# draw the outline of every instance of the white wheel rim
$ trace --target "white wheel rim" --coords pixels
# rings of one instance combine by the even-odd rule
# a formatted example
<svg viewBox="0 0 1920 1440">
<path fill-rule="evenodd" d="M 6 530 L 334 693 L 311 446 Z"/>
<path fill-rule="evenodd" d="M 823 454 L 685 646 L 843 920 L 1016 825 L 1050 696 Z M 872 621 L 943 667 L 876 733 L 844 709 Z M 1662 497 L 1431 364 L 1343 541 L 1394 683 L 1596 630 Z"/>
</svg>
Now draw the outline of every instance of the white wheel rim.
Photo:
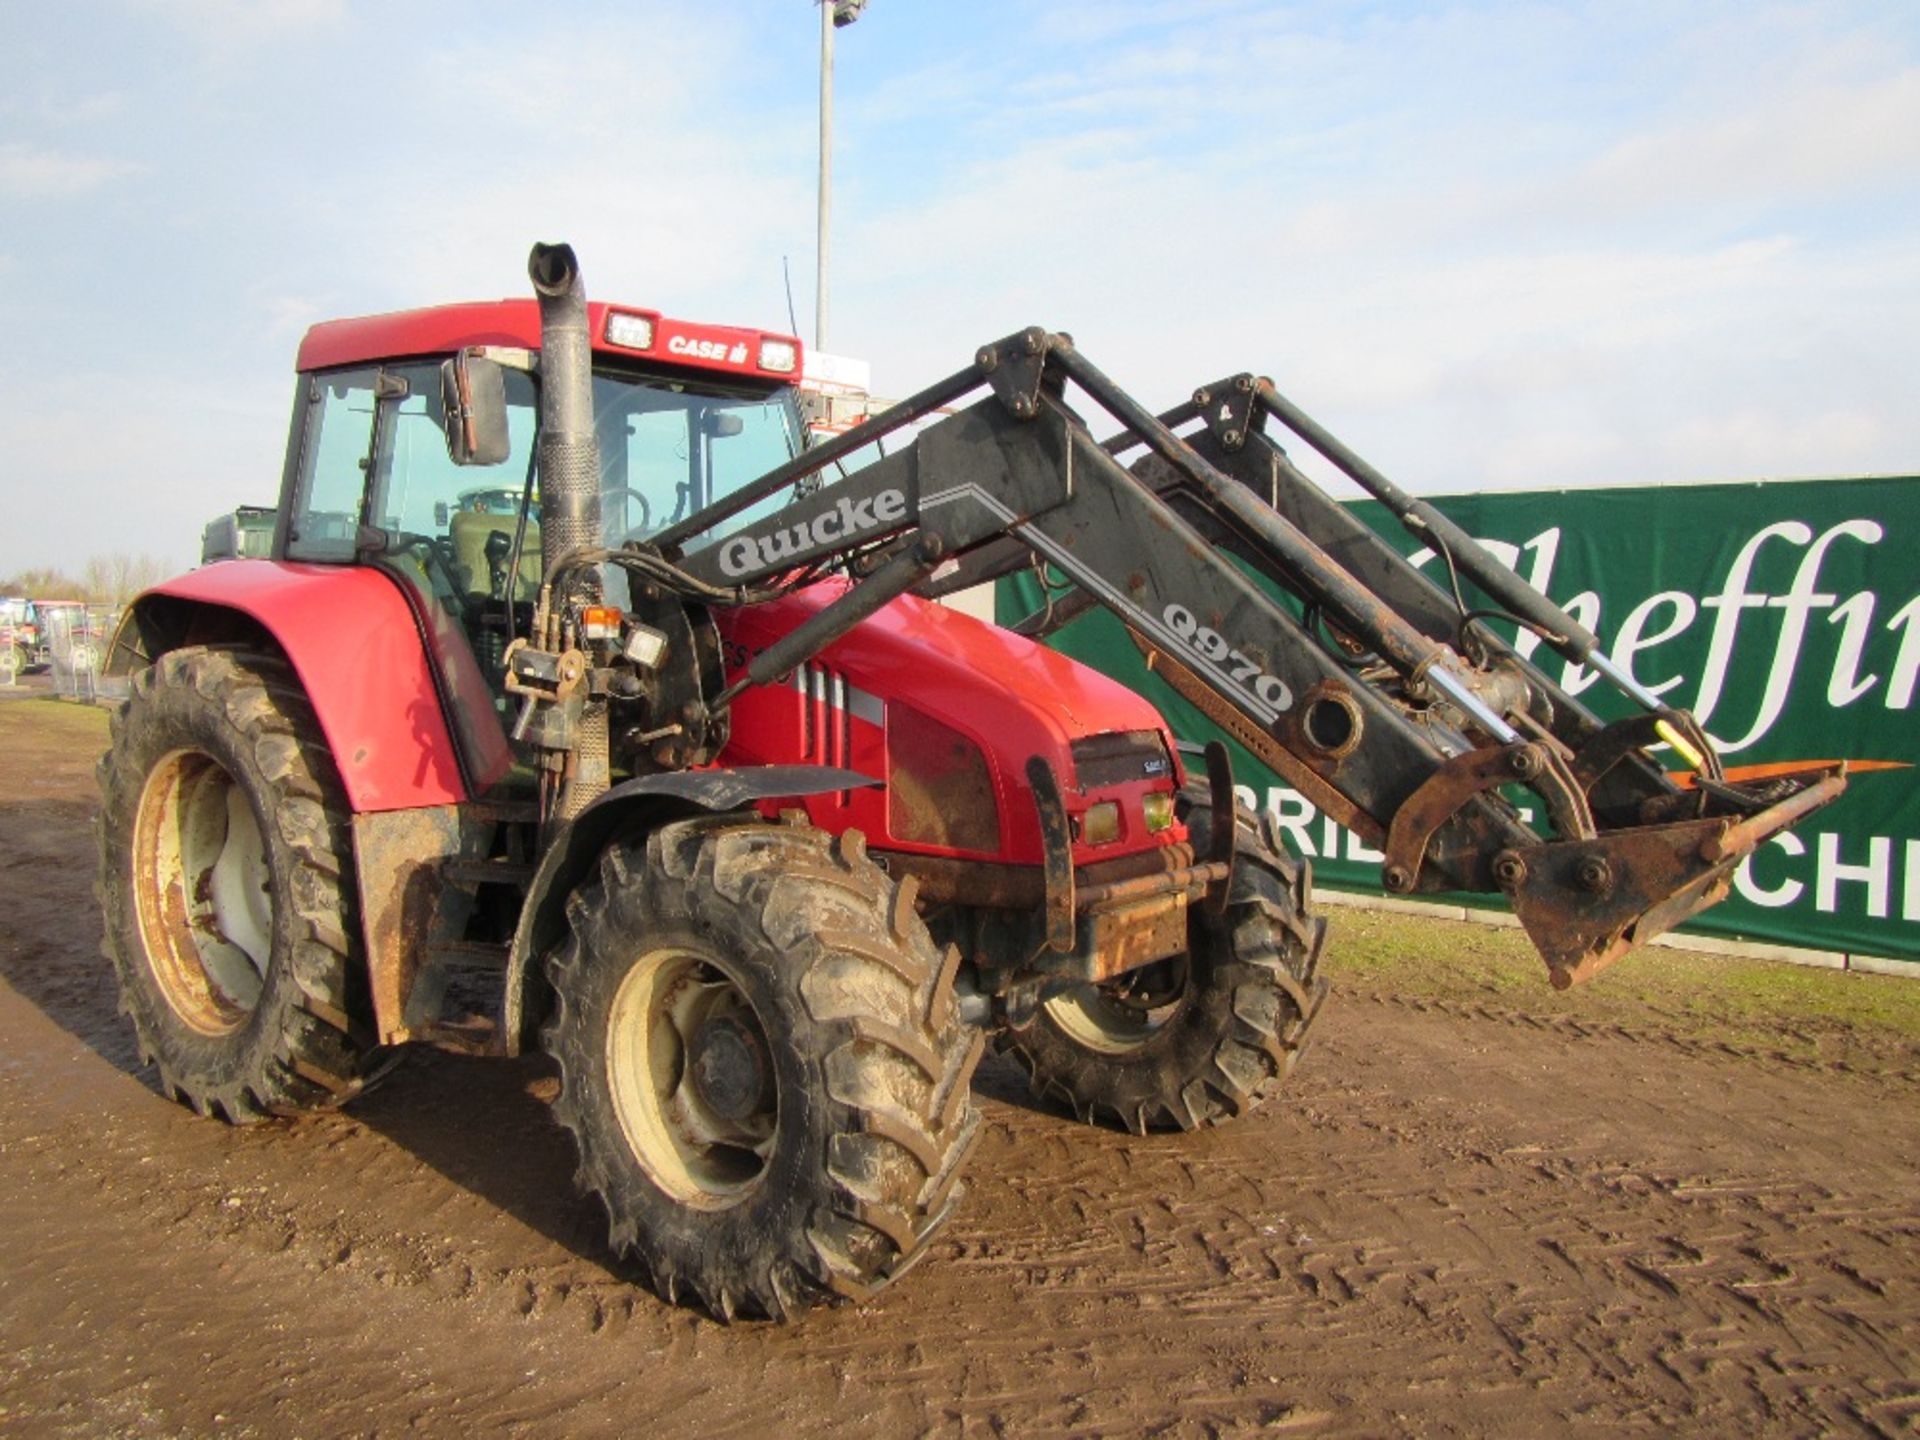
<svg viewBox="0 0 1920 1440">
<path fill-rule="evenodd" d="M 1103 985 L 1080 985 L 1043 1003 L 1045 1012 L 1058 1029 L 1083 1047 L 1103 1054 L 1120 1055 L 1139 1050 L 1166 1026 L 1183 1005 L 1188 983 L 1187 962 L 1178 957 L 1165 963 L 1175 967 L 1173 982 L 1157 994 L 1147 987 L 1142 971 Z"/>
<path fill-rule="evenodd" d="M 713 956 L 689 949 L 666 948 L 645 953 L 631 965 L 616 991 L 609 1014 L 605 1058 L 611 1100 L 630 1149 L 653 1183 L 675 1200 L 697 1209 L 723 1209 L 740 1202 L 763 1178 L 774 1147 L 778 1109 L 772 1083 L 772 1057 L 765 1030 L 746 995 Z M 726 1114 L 712 1105 L 694 1075 L 697 1045 L 715 1024 L 752 1039 L 763 1057 L 766 1098 L 745 1113 Z"/>
<path fill-rule="evenodd" d="M 202 752 L 180 750 L 167 755 L 151 770 L 143 786 L 135 819 L 132 883 L 146 960 L 170 1008 L 191 1029 L 210 1036 L 229 1034 L 247 1023 L 260 999 L 272 947 L 272 876 L 266 845 L 245 792 L 217 762 Z"/>
</svg>

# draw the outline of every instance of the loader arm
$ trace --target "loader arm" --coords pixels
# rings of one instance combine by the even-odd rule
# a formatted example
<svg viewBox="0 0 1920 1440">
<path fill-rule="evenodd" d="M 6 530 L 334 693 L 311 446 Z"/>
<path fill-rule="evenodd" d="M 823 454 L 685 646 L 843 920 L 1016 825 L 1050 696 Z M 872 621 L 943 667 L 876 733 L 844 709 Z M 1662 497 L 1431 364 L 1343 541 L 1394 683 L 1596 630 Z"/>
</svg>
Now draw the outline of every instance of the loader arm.
<svg viewBox="0 0 1920 1440">
<path fill-rule="evenodd" d="M 626 552 L 581 552 L 576 563 L 612 559 L 652 575 L 678 575 L 713 603 L 746 602 L 776 581 L 839 564 L 857 578 L 845 594 L 757 654 L 712 705 L 717 712 L 746 687 L 774 682 L 900 594 L 986 577 L 1037 560 L 1075 587 L 1074 609 L 1097 603 L 1121 619 L 1156 670 L 1217 725 L 1384 853 L 1383 884 L 1397 894 L 1455 890 L 1504 893 L 1543 955 L 1556 986 L 1570 985 L 1725 895 L 1734 865 L 1759 842 L 1839 795 L 1844 776 L 1812 772 L 1756 794 L 1723 783 L 1708 740 L 1685 713 L 1667 709 L 1606 660 L 1595 639 L 1428 507 L 1403 495 L 1259 382 L 1241 376 L 1162 419 L 1141 408 L 1062 337 L 1031 329 L 981 349 L 973 365 Z M 1489 610 L 1518 618 L 1633 697 L 1642 713 L 1606 727 L 1315 488 L 1263 431 L 1276 415 L 1384 498 L 1490 597 Z M 982 389 L 988 392 L 878 462 L 801 494 L 781 510 L 685 554 L 683 543 L 863 446 Z M 1644 752 L 1663 738 L 1694 759 L 1701 783 L 1683 791 Z M 1103 445 L 1065 400 L 1069 384 L 1123 428 Z M 1295 603 L 1276 601 L 1247 571 L 1274 581 Z M 1531 821 L 1503 792 L 1532 791 Z M 1204 417 L 1208 427 L 1186 440 L 1174 428 Z M 1115 456 L 1143 446 L 1148 456 L 1130 469 Z"/>
</svg>

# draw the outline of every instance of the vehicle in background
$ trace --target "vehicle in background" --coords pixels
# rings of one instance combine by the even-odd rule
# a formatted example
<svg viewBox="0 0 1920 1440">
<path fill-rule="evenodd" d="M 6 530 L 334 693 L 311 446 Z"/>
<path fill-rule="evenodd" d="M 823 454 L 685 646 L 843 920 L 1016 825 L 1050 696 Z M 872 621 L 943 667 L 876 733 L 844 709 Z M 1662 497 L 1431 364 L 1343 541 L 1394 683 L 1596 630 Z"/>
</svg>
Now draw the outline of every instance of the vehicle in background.
<svg viewBox="0 0 1920 1440">
<path fill-rule="evenodd" d="M 213 519 L 203 529 L 201 564 L 241 558 L 267 558 L 271 553 L 276 510 L 271 507 L 242 505 Z"/>
</svg>

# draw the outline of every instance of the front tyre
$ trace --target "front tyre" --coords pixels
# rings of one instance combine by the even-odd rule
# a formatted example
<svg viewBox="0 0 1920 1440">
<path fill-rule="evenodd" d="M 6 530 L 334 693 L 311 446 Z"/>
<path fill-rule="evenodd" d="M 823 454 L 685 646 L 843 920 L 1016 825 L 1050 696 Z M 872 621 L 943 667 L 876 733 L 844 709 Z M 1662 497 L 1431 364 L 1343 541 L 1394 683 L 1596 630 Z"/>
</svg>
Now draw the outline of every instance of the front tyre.
<svg viewBox="0 0 1920 1440">
<path fill-rule="evenodd" d="M 133 678 L 129 699 L 113 719 L 111 746 L 97 770 L 103 797 L 96 890 L 106 924 L 103 951 L 112 962 L 144 1061 L 157 1065 L 162 1091 L 197 1110 L 236 1122 L 338 1104 L 362 1089 L 375 1056 L 349 1019 L 352 851 L 345 797 L 311 709 L 292 671 L 276 657 L 197 647 L 170 652 Z"/>
<path fill-rule="evenodd" d="M 968 1087 L 984 1038 L 959 1022 L 952 989 L 957 952 L 942 958 L 912 908 L 911 895 L 867 860 L 861 837 L 736 819 L 676 822 L 642 840 L 613 846 L 568 906 L 572 935 L 548 963 L 555 1007 L 543 1039 L 562 1069 L 556 1116 L 573 1133 L 582 1161 L 577 1181 L 606 1205 L 613 1250 L 637 1258 L 664 1299 L 696 1302 L 722 1320 L 745 1312 L 783 1320 L 824 1299 L 867 1297 L 911 1266 L 964 1192 L 957 1175 L 978 1129 Z"/>
<path fill-rule="evenodd" d="M 1326 989 L 1315 973 L 1324 935 L 1324 921 L 1307 913 L 1311 884 L 1305 867 L 1283 854 L 1250 814 L 1241 813 L 1237 826 L 1234 884 L 1225 913 L 1214 917 L 1197 906 L 1189 912 L 1189 950 L 1100 984 L 1079 985 L 1044 1002 L 1026 1029 L 1002 1033 L 999 1044 L 1023 1067 L 1035 1096 L 1063 1105 L 1086 1123 L 1112 1123 L 1138 1134 L 1153 1129 L 1198 1129 L 1244 1114 L 1278 1087 L 1294 1065 Z M 1197 853 L 1207 854 L 1211 812 L 1189 795 L 1184 817 Z"/>
</svg>

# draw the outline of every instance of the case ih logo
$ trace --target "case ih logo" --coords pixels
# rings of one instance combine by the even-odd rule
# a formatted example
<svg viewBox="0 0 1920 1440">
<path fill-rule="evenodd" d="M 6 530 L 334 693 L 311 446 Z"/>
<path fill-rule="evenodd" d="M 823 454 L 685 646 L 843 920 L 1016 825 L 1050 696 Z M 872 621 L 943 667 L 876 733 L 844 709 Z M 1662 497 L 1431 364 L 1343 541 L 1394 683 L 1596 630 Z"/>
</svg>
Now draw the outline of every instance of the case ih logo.
<svg viewBox="0 0 1920 1440">
<path fill-rule="evenodd" d="M 904 492 L 891 488 L 871 498 L 840 498 L 835 506 L 816 516 L 759 537 L 749 534 L 736 535 L 723 543 L 718 555 L 719 568 L 729 577 L 738 578 L 795 557 L 814 547 L 842 541 L 897 523 L 905 516 L 907 506 Z"/>
<path fill-rule="evenodd" d="M 666 348 L 671 354 L 709 361 L 743 365 L 748 360 L 748 348 L 744 341 L 732 343 L 674 335 L 667 342 Z"/>
</svg>

